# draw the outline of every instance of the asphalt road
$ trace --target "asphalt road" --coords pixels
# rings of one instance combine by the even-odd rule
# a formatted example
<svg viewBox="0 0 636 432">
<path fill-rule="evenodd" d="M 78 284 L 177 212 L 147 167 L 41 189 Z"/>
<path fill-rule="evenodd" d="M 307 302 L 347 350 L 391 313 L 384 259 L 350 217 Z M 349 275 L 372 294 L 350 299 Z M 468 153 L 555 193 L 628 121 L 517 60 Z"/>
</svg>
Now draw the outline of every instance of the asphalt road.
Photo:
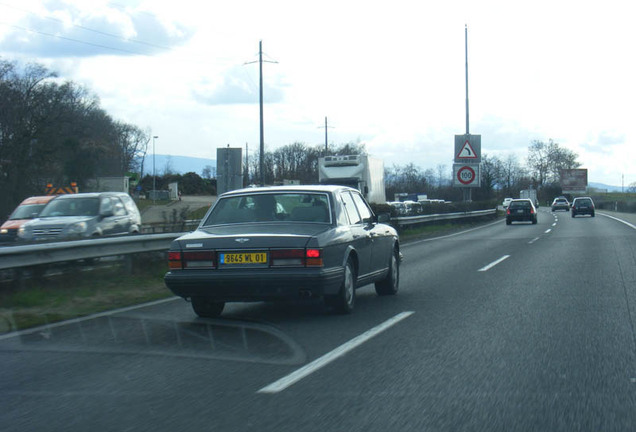
<svg viewBox="0 0 636 432">
<path fill-rule="evenodd" d="M 186 302 L 175 299 L 20 334 L 0 337 L 0 428 L 4 431 L 213 431 L 636 431 L 636 228 L 605 216 L 570 218 L 568 213 L 541 210 L 538 225 L 521 223 L 507 226 L 503 220 L 463 233 L 404 245 L 400 293 L 394 297 L 377 297 L 371 285 L 359 290 L 355 313 L 348 316 L 332 315 L 317 301 L 283 304 L 231 304 L 220 320 L 197 319 Z"/>
</svg>

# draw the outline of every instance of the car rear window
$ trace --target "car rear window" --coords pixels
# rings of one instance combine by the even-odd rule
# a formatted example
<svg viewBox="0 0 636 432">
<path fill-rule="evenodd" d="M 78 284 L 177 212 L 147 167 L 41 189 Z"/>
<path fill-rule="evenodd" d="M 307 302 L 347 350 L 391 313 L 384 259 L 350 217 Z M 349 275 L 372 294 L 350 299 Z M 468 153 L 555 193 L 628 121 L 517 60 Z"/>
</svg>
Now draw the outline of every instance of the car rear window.
<svg viewBox="0 0 636 432">
<path fill-rule="evenodd" d="M 223 224 L 265 222 L 302 222 L 331 223 L 331 214 L 328 195 L 319 193 L 259 193 L 225 197 L 219 199 L 206 219 L 203 226 L 210 226 Z"/>
<path fill-rule="evenodd" d="M 514 208 L 529 208 L 531 205 L 531 203 L 527 201 L 512 201 L 509 205 L 509 207 Z"/>
</svg>

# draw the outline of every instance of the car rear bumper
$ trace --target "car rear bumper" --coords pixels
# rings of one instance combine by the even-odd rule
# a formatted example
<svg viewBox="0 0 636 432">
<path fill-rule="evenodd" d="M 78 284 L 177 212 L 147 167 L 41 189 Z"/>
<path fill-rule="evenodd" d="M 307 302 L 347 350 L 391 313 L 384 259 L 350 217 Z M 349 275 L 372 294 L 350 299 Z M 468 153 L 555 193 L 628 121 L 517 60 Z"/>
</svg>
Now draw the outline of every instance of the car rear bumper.
<svg viewBox="0 0 636 432">
<path fill-rule="evenodd" d="M 573 215 L 590 215 L 594 214 L 594 210 L 592 209 L 574 209 L 574 208 L 571 210 Z"/>
<path fill-rule="evenodd" d="M 249 271 L 229 270 L 180 270 L 168 272 L 164 278 L 165 285 L 176 295 L 185 298 L 198 296 L 219 301 L 256 301 L 290 299 L 338 294 L 344 275 L 344 267 L 328 269 L 310 269 L 306 268 L 296 269 L 253 269 Z"/>
</svg>

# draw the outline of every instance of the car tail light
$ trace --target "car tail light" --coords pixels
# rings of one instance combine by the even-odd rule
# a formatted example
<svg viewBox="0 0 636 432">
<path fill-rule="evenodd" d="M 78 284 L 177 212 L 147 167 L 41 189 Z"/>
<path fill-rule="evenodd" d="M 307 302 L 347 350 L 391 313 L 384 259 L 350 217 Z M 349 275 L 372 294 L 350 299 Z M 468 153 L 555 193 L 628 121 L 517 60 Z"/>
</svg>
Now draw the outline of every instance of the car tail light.
<svg viewBox="0 0 636 432">
<path fill-rule="evenodd" d="M 322 253 L 321 249 L 306 249 L 306 267 L 323 267 Z"/>
<path fill-rule="evenodd" d="M 273 267 L 320 267 L 323 265 L 321 249 L 275 249 L 270 251 L 270 265 Z"/>
<path fill-rule="evenodd" d="M 533 208 L 531 206 L 530 210 L 530 214 L 534 214 L 535 212 Z"/>
<path fill-rule="evenodd" d="M 507 215 L 510 215 L 511 213 L 511 211 L 509 207 L 506 212 Z"/>
<path fill-rule="evenodd" d="M 183 269 L 202 268 L 216 268 L 215 257 L 216 255 L 214 251 L 190 251 L 186 252 L 183 252 Z"/>
<path fill-rule="evenodd" d="M 178 269 L 182 269 L 181 254 L 181 252 L 168 252 L 168 259 L 169 269 L 173 270 Z"/>
</svg>

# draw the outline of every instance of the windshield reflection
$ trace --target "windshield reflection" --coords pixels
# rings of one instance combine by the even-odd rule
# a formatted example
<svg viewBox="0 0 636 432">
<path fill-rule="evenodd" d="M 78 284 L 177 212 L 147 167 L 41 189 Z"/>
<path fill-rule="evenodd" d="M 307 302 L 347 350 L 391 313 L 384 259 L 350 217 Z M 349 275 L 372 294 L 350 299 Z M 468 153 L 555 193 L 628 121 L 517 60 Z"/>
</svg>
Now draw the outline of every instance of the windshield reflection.
<svg viewBox="0 0 636 432">
<path fill-rule="evenodd" d="M 137 354 L 239 361 L 245 362 L 290 365 L 303 364 L 306 359 L 306 354 L 299 344 L 279 330 L 270 326 L 252 322 L 199 320 L 189 322 L 171 321 L 152 318 L 121 316 L 104 316 L 92 319 L 81 320 L 58 326 L 53 325 L 27 331 L 9 333 L 0 337 L 0 350 L 126 354 Z M 11 324 L 11 316 L 3 316 L 3 330 L 16 328 Z"/>
</svg>

